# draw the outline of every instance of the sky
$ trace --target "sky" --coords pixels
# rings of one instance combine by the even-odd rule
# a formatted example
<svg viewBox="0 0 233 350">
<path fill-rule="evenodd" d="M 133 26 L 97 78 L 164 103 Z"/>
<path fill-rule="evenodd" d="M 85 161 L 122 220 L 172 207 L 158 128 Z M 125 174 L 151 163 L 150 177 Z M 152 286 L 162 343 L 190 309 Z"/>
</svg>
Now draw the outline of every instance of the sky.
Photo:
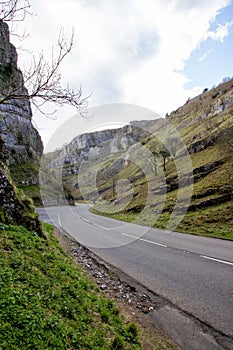
<svg viewBox="0 0 233 350">
<path fill-rule="evenodd" d="M 20 44 L 26 51 L 19 50 L 19 67 L 27 66 L 32 58 L 43 50 L 44 56 L 50 61 L 52 46 L 55 53 L 58 36 L 61 26 L 68 39 L 73 28 L 75 32 L 75 45 L 71 53 L 64 62 L 61 69 L 63 86 L 68 84 L 75 89 L 82 87 L 83 97 L 91 95 L 88 100 L 90 108 L 110 104 L 125 104 L 137 105 L 162 116 L 181 106 L 188 99 L 221 82 L 225 76 L 233 76 L 233 1 L 229 0 L 107 0 L 33 0 L 32 5 L 33 16 L 27 16 L 24 22 L 18 25 L 24 26 L 30 35 Z M 76 113 L 74 109 L 65 106 L 58 110 L 56 121 L 45 117 L 34 110 L 34 122 L 46 144 L 56 129 Z M 88 121 L 80 120 L 80 133 L 85 129 L 90 129 L 102 122 L 97 115 Z M 109 123 L 127 123 L 132 117 L 131 113 L 120 116 L 108 115 Z M 15 47 L 19 46 L 17 39 L 12 37 Z M 146 119 L 143 115 L 137 115 L 136 119 Z"/>
</svg>

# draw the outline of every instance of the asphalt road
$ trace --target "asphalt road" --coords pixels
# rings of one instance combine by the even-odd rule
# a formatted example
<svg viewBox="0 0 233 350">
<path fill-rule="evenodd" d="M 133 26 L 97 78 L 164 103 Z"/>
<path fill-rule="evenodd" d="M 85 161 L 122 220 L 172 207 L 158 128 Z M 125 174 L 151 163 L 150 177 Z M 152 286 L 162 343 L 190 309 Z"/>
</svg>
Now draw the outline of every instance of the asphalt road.
<svg viewBox="0 0 233 350">
<path fill-rule="evenodd" d="M 38 210 L 42 219 L 62 227 L 80 243 L 85 245 L 96 254 L 138 281 L 151 290 L 170 301 L 179 308 L 192 315 L 197 319 L 228 336 L 233 338 L 233 242 L 166 231 L 121 222 L 108 218 L 95 215 L 89 212 L 89 205 L 78 205 L 74 207 L 54 207 Z"/>
</svg>

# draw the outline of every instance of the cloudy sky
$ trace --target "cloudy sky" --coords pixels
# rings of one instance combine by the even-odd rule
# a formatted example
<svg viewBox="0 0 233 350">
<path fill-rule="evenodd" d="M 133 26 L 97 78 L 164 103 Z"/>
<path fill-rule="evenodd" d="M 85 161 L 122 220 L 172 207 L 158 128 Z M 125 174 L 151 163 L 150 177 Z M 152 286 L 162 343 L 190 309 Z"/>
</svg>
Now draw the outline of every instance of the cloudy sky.
<svg viewBox="0 0 233 350">
<path fill-rule="evenodd" d="M 82 87 L 84 97 L 91 94 L 89 101 L 90 107 L 111 103 L 121 103 L 134 104 L 144 107 L 162 115 L 175 109 L 184 103 L 187 99 L 199 93 L 206 87 L 210 88 L 215 84 L 221 82 L 224 77 L 233 75 L 232 63 L 233 59 L 233 3 L 229 0 L 111 0 L 33 0 L 32 10 L 36 16 L 26 18 L 24 24 L 30 35 L 23 43 L 24 47 L 36 53 L 42 50 L 49 60 L 52 45 L 55 49 L 60 28 L 63 27 L 68 38 L 74 27 L 76 44 L 72 52 L 62 66 L 63 82 L 74 88 Z M 57 114 L 57 121 L 50 120 L 36 113 L 34 119 L 45 142 L 49 139 L 52 132 L 65 120 L 75 114 L 72 109 L 64 107 Z M 19 52 L 19 65 L 21 66 L 30 59 L 30 52 Z M 110 118 L 110 122 L 118 122 Z M 128 121 L 124 115 L 124 122 Z"/>
</svg>

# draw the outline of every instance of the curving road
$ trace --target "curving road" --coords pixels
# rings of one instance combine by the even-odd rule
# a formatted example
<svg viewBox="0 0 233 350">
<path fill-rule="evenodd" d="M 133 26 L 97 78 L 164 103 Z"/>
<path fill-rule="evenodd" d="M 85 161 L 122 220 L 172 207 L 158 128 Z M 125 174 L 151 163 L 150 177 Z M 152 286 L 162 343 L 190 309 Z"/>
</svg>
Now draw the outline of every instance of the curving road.
<svg viewBox="0 0 233 350">
<path fill-rule="evenodd" d="M 86 246 L 101 258 L 115 266 L 157 294 L 169 300 L 180 309 L 192 315 L 197 319 L 229 337 L 229 349 L 233 349 L 233 242 L 166 231 L 158 229 L 153 229 L 133 224 L 125 223 L 90 213 L 89 206 L 80 204 L 74 207 L 52 207 L 44 209 L 37 209 L 42 219 L 64 229 L 80 243 Z M 224 347 L 213 347 L 212 349 L 223 349 Z M 202 349 L 211 349 L 208 345 Z"/>
</svg>

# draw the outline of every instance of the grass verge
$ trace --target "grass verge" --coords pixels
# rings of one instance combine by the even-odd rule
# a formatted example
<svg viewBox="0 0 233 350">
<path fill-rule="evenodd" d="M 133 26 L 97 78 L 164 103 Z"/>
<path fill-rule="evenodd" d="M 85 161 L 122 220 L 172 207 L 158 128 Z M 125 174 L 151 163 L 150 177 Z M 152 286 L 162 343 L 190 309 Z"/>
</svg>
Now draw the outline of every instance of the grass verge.
<svg viewBox="0 0 233 350">
<path fill-rule="evenodd" d="M 53 228 L 49 225 L 45 225 L 47 239 L 42 238 L 20 226 L 2 225 L 0 227 L 0 346 L 1 350 L 20 349 L 126 349 L 141 349 L 139 338 L 138 327 L 132 322 L 127 324 L 112 301 L 101 295 L 97 287 L 63 250 L 53 234 Z"/>
<path fill-rule="evenodd" d="M 176 229 L 179 232 L 192 234 L 209 237 L 225 239 L 229 240 L 233 240 L 233 219 L 232 215 L 233 207 L 233 201 L 229 201 L 218 205 L 209 207 L 186 213 L 180 223 Z M 113 218 L 119 220 L 129 222 L 134 222 L 137 218 L 138 214 L 133 212 L 121 212 L 117 213 L 109 214 L 105 212 L 101 212 L 100 206 L 98 209 L 93 208 L 92 211 L 95 214 Z M 170 217 L 170 212 L 163 212 L 159 217 L 154 227 L 165 229 Z M 143 225 L 143 221 L 141 224 Z"/>
</svg>

